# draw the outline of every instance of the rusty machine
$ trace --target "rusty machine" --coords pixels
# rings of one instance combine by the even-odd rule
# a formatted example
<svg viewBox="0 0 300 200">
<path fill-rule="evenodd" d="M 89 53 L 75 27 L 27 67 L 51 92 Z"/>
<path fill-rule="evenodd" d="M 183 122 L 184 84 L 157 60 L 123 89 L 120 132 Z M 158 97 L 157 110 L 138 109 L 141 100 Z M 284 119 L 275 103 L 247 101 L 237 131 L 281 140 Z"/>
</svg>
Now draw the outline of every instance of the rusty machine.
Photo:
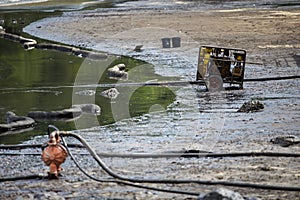
<svg viewBox="0 0 300 200">
<path fill-rule="evenodd" d="M 242 49 L 225 48 L 221 47 L 209 46 L 201 46 L 199 50 L 197 74 L 196 77 L 196 81 L 203 80 L 205 83 L 207 89 L 212 92 L 216 91 L 220 91 L 225 88 L 238 89 L 243 89 L 243 84 L 245 68 L 246 56 L 246 51 Z"/>
</svg>

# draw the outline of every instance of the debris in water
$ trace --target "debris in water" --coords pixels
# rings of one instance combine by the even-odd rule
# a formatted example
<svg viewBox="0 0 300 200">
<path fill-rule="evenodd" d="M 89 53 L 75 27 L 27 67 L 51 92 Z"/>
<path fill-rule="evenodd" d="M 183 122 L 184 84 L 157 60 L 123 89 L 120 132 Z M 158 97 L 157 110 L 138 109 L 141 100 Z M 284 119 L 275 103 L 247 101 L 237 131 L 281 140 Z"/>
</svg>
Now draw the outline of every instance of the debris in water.
<svg viewBox="0 0 300 200">
<path fill-rule="evenodd" d="M 99 106 L 95 104 L 76 104 L 71 106 L 73 107 L 71 108 L 80 108 L 82 112 L 88 114 L 99 115 L 101 114 L 101 110 L 100 106 Z"/>
<path fill-rule="evenodd" d="M 117 78 L 126 79 L 128 78 L 128 74 L 129 73 L 125 72 L 125 64 L 117 64 L 119 65 L 115 65 L 114 67 L 108 69 L 108 76 L 111 78 Z"/>
<path fill-rule="evenodd" d="M 75 92 L 75 94 L 80 95 L 90 96 L 94 96 L 96 93 L 96 91 L 94 90 L 81 90 L 83 91 L 79 91 Z"/>
<path fill-rule="evenodd" d="M 100 93 L 101 95 L 110 99 L 116 99 L 119 94 L 120 94 L 118 90 L 115 88 L 110 88 L 110 89 L 103 91 Z"/>
</svg>

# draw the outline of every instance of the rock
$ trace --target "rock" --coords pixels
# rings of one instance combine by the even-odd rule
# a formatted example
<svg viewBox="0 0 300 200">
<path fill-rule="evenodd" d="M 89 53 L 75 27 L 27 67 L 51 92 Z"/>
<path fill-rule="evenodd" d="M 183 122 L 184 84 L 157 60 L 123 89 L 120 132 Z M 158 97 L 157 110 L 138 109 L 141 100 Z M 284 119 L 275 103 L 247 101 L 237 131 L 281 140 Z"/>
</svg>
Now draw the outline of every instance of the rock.
<svg viewBox="0 0 300 200">
<path fill-rule="evenodd" d="M 231 190 L 223 188 L 220 188 L 216 190 L 204 195 L 200 195 L 198 199 L 199 200 L 261 200 L 260 198 L 254 197 L 244 197 L 240 194 Z"/>
<path fill-rule="evenodd" d="M 114 67 L 108 69 L 108 76 L 112 78 L 117 78 L 126 79 L 128 78 L 128 74 L 129 73 L 125 72 L 125 64 L 117 64 L 119 65 L 115 65 Z"/>
<path fill-rule="evenodd" d="M 99 115 L 101 114 L 101 110 L 100 106 L 99 106 L 95 104 L 76 104 L 71 107 L 73 108 L 80 108 L 83 113 L 91 114 L 95 115 Z"/>
<path fill-rule="evenodd" d="M 82 110 L 78 107 L 73 107 L 71 108 L 58 111 L 33 111 L 29 112 L 27 116 L 32 118 L 36 120 L 66 120 L 73 119 L 80 116 L 82 114 Z"/>
<path fill-rule="evenodd" d="M 143 45 L 137 45 L 134 49 L 133 51 L 140 52 L 144 51 L 142 49 Z"/>
<path fill-rule="evenodd" d="M 245 197 L 245 200 L 262 200 L 260 198 L 254 197 Z"/>
<path fill-rule="evenodd" d="M 96 93 L 96 91 L 95 90 L 81 90 L 83 91 L 78 91 L 74 93 L 78 95 L 90 96 L 94 96 Z"/>
<path fill-rule="evenodd" d="M 126 67 L 125 64 L 118 64 L 113 67 L 115 67 L 119 68 L 120 71 L 125 71 Z"/>
<path fill-rule="evenodd" d="M 110 99 L 116 99 L 119 94 L 120 94 L 116 88 L 110 88 L 110 89 L 103 91 L 100 93 L 101 95 Z"/>
<path fill-rule="evenodd" d="M 58 121 L 56 120 L 63 121 L 70 121 L 80 117 L 82 113 L 94 114 L 95 115 L 100 115 L 101 111 L 101 109 L 98 105 L 92 104 L 78 104 L 74 105 L 70 108 L 57 111 L 32 111 L 28 113 L 28 116 L 36 120 L 51 120 Z"/>
<path fill-rule="evenodd" d="M 297 144 L 300 144 L 300 138 L 296 137 L 298 136 L 290 135 L 286 135 L 288 136 L 279 136 L 271 139 L 270 142 L 274 144 L 277 144 L 283 147 L 286 147 Z"/>
<path fill-rule="evenodd" d="M 9 111 L 9 112 L 6 113 L 6 120 L 7 124 L 0 124 L 0 133 L 3 133 L 9 131 L 14 131 L 22 129 L 26 129 L 32 127 L 34 127 L 35 123 L 35 122 L 32 118 L 24 116 L 18 116 L 14 113 Z"/>
<path fill-rule="evenodd" d="M 240 108 L 237 112 L 254 112 L 264 109 L 264 107 L 263 103 L 262 103 L 258 101 L 250 100 L 252 101 L 245 102 Z"/>
<path fill-rule="evenodd" d="M 244 200 L 244 199 L 239 193 L 232 191 L 228 189 L 222 188 L 220 188 L 216 190 L 204 195 L 199 197 L 198 200 Z"/>
</svg>

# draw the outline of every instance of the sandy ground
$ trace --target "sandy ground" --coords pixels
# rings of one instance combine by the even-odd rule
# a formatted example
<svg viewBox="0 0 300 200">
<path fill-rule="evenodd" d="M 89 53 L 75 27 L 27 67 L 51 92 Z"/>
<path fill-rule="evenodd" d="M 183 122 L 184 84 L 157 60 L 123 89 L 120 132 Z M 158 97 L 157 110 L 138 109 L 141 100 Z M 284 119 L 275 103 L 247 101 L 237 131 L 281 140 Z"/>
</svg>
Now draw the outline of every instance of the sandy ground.
<svg viewBox="0 0 300 200">
<path fill-rule="evenodd" d="M 79 46 L 83 46 L 114 53 L 126 55 L 131 55 L 133 50 L 136 45 L 143 45 L 145 51 L 153 49 L 157 51 L 162 51 L 160 39 L 166 37 L 181 37 L 182 43 L 182 47 L 178 49 L 175 48 L 166 50 L 185 56 L 193 62 L 197 58 L 194 48 L 198 48 L 201 45 L 214 45 L 230 47 L 243 48 L 248 50 L 249 60 L 269 64 L 274 62 L 274 58 L 279 56 L 289 59 L 287 55 L 291 56 L 299 53 L 300 44 L 299 41 L 299 9 L 263 9 L 255 8 L 219 10 L 207 10 L 200 4 L 194 7 L 189 4 L 175 4 L 170 1 L 145 1 L 149 3 L 145 5 L 142 2 L 133 4 L 138 7 L 134 7 L 129 2 L 127 6 L 118 9 L 104 10 L 69 13 L 62 17 L 47 19 L 34 23 L 25 29 L 25 31 L 37 36 Z M 154 6 L 148 8 L 148 4 Z M 271 53 L 274 57 L 267 55 Z M 143 58 L 147 60 L 154 58 Z M 167 2 L 174 6 L 167 5 Z"/>
<path fill-rule="evenodd" d="M 36 36 L 65 43 L 133 57 L 145 60 L 155 65 L 156 73 L 166 76 L 176 76 L 184 80 L 194 80 L 197 61 L 197 53 L 200 45 L 215 45 L 247 49 L 248 61 L 262 63 L 262 65 L 249 64 L 246 73 L 246 78 L 259 77 L 293 75 L 299 74 L 300 39 L 300 8 L 268 8 L 252 7 L 245 9 L 209 9 L 191 1 L 145 1 L 124 4 L 118 8 L 106 10 L 88 11 L 69 13 L 57 18 L 44 19 L 25 28 L 26 32 Z M 195 94 L 195 88 L 186 86 L 176 91 L 177 99 L 166 111 L 122 121 L 113 125 L 80 131 L 98 152 L 164 152 L 170 150 L 197 149 L 218 152 L 251 151 L 298 152 L 300 147 L 296 145 L 286 148 L 270 144 L 269 140 L 273 137 L 288 134 L 299 135 L 299 126 L 300 122 L 299 81 L 293 80 L 274 83 L 248 83 L 243 91 L 233 92 L 225 92 L 221 95 Z M 106 159 L 104 160 L 117 171 L 128 175 L 141 177 L 180 178 L 253 182 L 263 184 L 270 184 L 299 186 L 299 158 L 275 158 L 255 157 L 253 158 L 194 159 L 175 158 L 171 159 Z M 97 183 L 86 178 L 75 169 L 69 159 L 65 165 L 70 167 L 65 173 L 65 177 L 57 182 L 37 181 L 25 181 L 1 183 L 1 188 L 8 188 L 0 197 L 11 198 L 21 195 L 25 198 L 47 198 L 51 195 L 54 199 L 73 198 L 79 199 L 103 197 L 131 199 L 185 199 L 190 197 L 142 190 L 113 184 Z M 248 197 L 255 196 L 264 199 L 300 199 L 300 192 L 291 192 L 251 189 L 230 188 Z M 246 114 L 233 112 L 243 101 L 260 98 L 266 106 L 263 112 Z M 181 48 L 162 49 L 161 39 L 165 37 L 181 37 Z M 204 193 L 216 188 L 216 186 L 182 185 L 178 189 Z M 95 163 L 82 156 L 82 162 L 90 172 L 96 174 L 98 170 Z M 28 168 L 34 172 L 41 167 L 46 170 L 42 163 L 37 164 Z M 136 45 L 143 45 L 143 52 L 132 51 Z M 223 112 L 209 112 L 217 109 L 228 110 Z M 30 159 L 33 163 L 38 157 L 26 158 L 21 159 Z M 207 112 L 199 113 L 199 107 Z M 35 138 L 36 142 L 46 138 Z M 21 188 L 21 193 L 15 192 Z M 98 176 L 104 175 L 101 171 Z M 155 137 L 162 133 L 161 137 Z"/>
</svg>

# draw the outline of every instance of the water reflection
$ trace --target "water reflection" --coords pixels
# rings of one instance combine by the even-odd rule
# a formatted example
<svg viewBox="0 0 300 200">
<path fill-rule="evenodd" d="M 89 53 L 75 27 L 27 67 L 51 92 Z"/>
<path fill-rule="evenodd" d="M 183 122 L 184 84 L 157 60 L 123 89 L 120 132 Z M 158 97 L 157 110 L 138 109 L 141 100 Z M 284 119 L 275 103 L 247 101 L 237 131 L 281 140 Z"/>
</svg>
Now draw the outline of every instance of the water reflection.
<svg viewBox="0 0 300 200">
<path fill-rule="evenodd" d="M 96 124 L 101 125 L 109 124 L 115 122 L 116 118 L 111 111 L 112 105 L 118 104 L 128 108 L 131 111 L 129 115 L 120 116 L 116 119 L 121 119 L 148 113 L 152 105 L 158 104 L 166 108 L 174 100 L 175 96 L 171 90 L 165 87 L 147 87 L 135 88 L 133 93 L 128 100 L 131 102 L 122 102 L 124 96 L 130 88 L 123 89 L 121 94 L 113 101 L 101 95 L 101 92 L 110 88 L 93 86 L 89 86 L 74 88 L 74 83 L 79 70 L 86 61 L 91 69 L 100 69 L 105 72 L 98 78 L 97 83 L 111 84 L 117 82 L 107 77 L 106 69 L 120 63 L 125 63 L 129 71 L 137 66 L 142 66 L 144 62 L 124 57 L 120 58 L 114 58 L 109 62 L 104 64 L 102 60 L 86 60 L 73 55 L 69 53 L 64 53 L 56 51 L 34 49 L 30 51 L 25 51 L 20 44 L 6 40 L 0 38 L 0 71 L 2 72 L 0 78 L 0 115 L 1 123 L 5 123 L 5 113 L 8 111 L 13 111 L 18 115 L 26 116 L 31 111 L 53 111 L 66 109 L 71 107 L 73 103 L 74 94 L 82 99 L 82 103 L 89 103 L 92 98 L 93 102 L 101 107 L 101 115 L 97 117 L 86 114 L 79 118 L 83 124 L 82 128 L 88 128 Z M 73 121 L 46 120 L 39 121 L 34 130 L 12 136 L 7 135 L 0 137 L 0 143 L 18 143 L 28 139 L 33 136 L 37 135 L 44 134 L 48 124 L 53 124 L 65 130 L 74 130 L 76 127 Z M 153 66 L 148 65 L 143 70 L 139 67 L 139 76 L 143 76 L 142 80 L 150 80 L 154 79 L 167 81 L 161 77 L 154 74 Z M 76 91 L 93 91 L 93 95 L 84 95 L 76 93 Z M 93 70 L 84 76 L 88 81 L 93 74 Z"/>
<path fill-rule="evenodd" d="M 123 88 L 119 96 L 112 100 L 101 95 L 99 95 L 103 92 L 111 87 L 85 86 L 81 86 L 74 84 L 79 71 L 83 64 L 87 64 L 90 69 L 101 69 L 104 73 L 107 68 L 123 62 L 129 71 L 134 68 L 139 69 L 132 77 L 139 77 L 133 81 L 146 81 L 150 80 L 165 81 L 171 80 L 173 78 L 164 78 L 155 74 L 153 66 L 149 65 L 136 68 L 147 63 L 125 57 L 118 58 L 113 57 L 111 62 L 105 63 L 98 61 L 80 58 L 69 53 L 64 53 L 56 51 L 50 51 L 35 49 L 26 52 L 21 45 L 4 39 L 0 39 L 0 124 L 5 122 L 5 112 L 12 111 L 18 115 L 25 116 L 31 111 L 43 111 L 48 112 L 66 109 L 71 107 L 74 103 L 72 98 L 80 96 L 80 103 L 90 103 L 90 101 L 101 107 L 101 115 L 96 117 L 92 115 L 83 114 L 80 118 L 80 127 L 87 128 L 92 126 L 110 124 L 123 118 L 142 115 L 153 109 L 153 105 L 158 105 L 165 109 L 174 100 L 175 96 L 173 91 L 165 87 L 147 87 Z M 47 17 L 60 15 L 64 11 L 68 10 L 95 9 L 101 7 L 112 7 L 116 1 L 97 1 L 93 4 L 81 4 L 85 0 L 77 0 L 72 2 L 55 0 L 47 3 L 35 4 L 28 6 L 4 7 L 0 7 L 0 25 L 4 27 L 7 32 L 35 39 L 38 43 L 46 41 L 32 37 L 22 31 L 23 28 L 32 22 Z M 48 124 L 53 124 L 61 129 L 68 130 L 73 130 L 77 128 L 77 121 L 39 120 L 33 131 L 32 130 L 12 135 L 0 136 L 0 144 L 11 143 L 19 143 L 28 140 L 34 136 L 45 134 Z M 108 79 L 107 74 L 103 73 L 94 84 L 105 84 L 116 83 L 116 80 Z M 125 115 L 121 111 L 114 115 L 111 110 L 116 105 L 128 109 Z M 84 77 L 89 81 L 94 72 L 91 71 Z M 123 100 L 127 93 L 128 102 Z M 133 93 L 128 97 L 128 91 Z"/>
</svg>

